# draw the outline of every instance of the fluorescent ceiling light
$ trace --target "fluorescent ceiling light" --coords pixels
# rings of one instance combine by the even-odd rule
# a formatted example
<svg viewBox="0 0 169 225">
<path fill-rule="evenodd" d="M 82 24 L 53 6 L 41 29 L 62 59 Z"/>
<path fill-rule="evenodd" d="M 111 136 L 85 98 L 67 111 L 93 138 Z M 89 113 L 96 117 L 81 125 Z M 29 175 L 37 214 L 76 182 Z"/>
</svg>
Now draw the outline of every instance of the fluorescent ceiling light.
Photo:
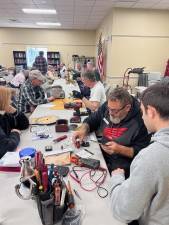
<svg viewBox="0 0 169 225">
<path fill-rule="evenodd" d="M 25 13 L 34 14 L 56 14 L 57 13 L 55 9 L 23 9 L 21 10 Z"/>
<path fill-rule="evenodd" d="M 61 23 L 57 22 L 59 23 L 46 22 L 38 22 L 35 24 L 42 26 L 61 26 Z"/>
</svg>

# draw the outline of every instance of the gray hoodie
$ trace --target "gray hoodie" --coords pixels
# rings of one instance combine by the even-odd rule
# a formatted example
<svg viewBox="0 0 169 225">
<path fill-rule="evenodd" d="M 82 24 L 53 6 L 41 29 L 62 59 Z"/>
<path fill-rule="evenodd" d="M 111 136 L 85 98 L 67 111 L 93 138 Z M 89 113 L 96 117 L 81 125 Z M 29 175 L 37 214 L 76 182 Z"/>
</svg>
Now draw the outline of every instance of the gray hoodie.
<svg viewBox="0 0 169 225">
<path fill-rule="evenodd" d="M 154 142 L 144 149 L 140 151 L 133 161 L 130 168 L 130 176 L 126 181 L 123 174 L 113 175 L 111 179 L 111 189 L 110 193 L 111 205 L 112 212 L 114 217 L 119 220 L 125 223 L 129 223 L 133 220 L 139 220 L 139 225 L 169 225 L 169 128 L 163 128 L 154 135 L 151 140 Z"/>
</svg>

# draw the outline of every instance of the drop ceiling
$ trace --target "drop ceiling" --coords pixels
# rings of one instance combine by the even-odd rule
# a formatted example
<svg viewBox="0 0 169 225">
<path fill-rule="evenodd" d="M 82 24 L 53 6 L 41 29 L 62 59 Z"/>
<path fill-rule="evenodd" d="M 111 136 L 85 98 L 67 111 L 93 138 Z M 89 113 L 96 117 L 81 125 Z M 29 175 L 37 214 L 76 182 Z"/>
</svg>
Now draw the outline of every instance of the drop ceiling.
<svg viewBox="0 0 169 225">
<path fill-rule="evenodd" d="M 0 0 L 0 27 L 12 27 L 37 28 L 76 29 L 97 29 L 97 28 L 106 15 L 110 12 L 113 7 L 134 8 L 157 9 L 163 10 L 169 9 L 169 0 Z M 22 7 L 23 8 L 56 9 L 57 13 L 56 15 L 36 15 L 26 14 L 22 11 Z M 62 26 L 58 28 L 54 26 L 40 26 L 35 23 L 37 22 L 51 22 L 56 23 L 58 22 L 62 24 Z"/>
</svg>

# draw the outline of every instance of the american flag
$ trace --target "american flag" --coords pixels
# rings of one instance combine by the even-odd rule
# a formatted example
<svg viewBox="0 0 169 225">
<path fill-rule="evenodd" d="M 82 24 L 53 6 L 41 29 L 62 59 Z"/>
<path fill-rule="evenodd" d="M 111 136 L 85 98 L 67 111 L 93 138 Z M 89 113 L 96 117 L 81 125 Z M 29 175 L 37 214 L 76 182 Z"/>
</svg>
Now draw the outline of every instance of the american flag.
<svg viewBox="0 0 169 225">
<path fill-rule="evenodd" d="M 99 73 L 100 73 L 100 77 L 103 78 L 104 74 L 103 61 L 103 56 L 102 41 L 102 34 L 101 34 L 99 39 L 98 48 L 98 57 L 97 61 L 98 67 L 97 65 L 98 69 Z"/>
</svg>

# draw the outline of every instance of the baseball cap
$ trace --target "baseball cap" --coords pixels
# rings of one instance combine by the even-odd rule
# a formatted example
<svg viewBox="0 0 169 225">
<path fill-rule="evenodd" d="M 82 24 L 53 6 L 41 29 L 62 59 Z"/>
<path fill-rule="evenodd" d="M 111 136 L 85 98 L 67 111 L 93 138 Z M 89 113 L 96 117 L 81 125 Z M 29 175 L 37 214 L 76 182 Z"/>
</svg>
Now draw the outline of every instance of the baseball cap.
<svg viewBox="0 0 169 225">
<path fill-rule="evenodd" d="M 45 78 L 39 70 L 32 70 L 29 75 L 30 80 L 36 79 L 44 82 L 45 80 Z"/>
</svg>

